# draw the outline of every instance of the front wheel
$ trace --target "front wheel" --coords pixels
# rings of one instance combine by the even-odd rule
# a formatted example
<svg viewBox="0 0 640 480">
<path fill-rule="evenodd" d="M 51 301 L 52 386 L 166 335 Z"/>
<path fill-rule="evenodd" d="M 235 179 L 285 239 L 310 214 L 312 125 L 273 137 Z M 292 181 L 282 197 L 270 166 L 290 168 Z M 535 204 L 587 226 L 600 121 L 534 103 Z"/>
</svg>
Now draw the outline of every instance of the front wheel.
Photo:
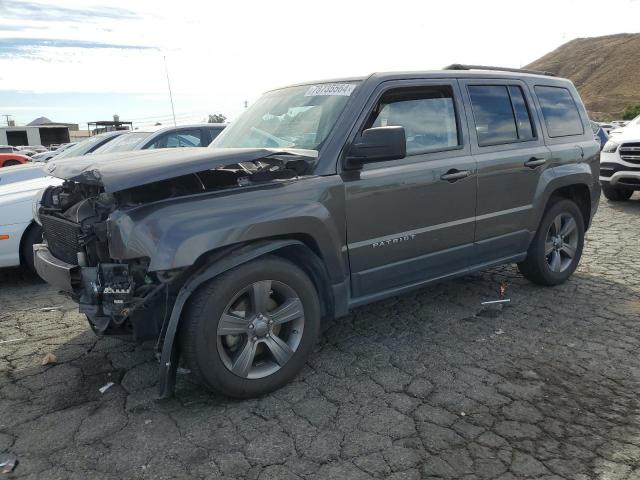
<svg viewBox="0 0 640 480">
<path fill-rule="evenodd" d="M 303 367 L 317 340 L 320 322 L 320 308 L 318 295 L 313 283 L 305 273 L 291 262 L 277 257 L 265 257 L 232 269 L 202 286 L 192 297 L 182 320 L 180 339 L 183 358 L 196 377 L 209 388 L 231 397 L 244 398 L 259 396 L 279 388 L 294 378 Z"/>
<path fill-rule="evenodd" d="M 613 202 L 626 201 L 630 199 L 634 192 L 633 190 L 616 188 L 606 185 L 602 185 L 602 190 L 604 195 L 608 200 Z"/>
<path fill-rule="evenodd" d="M 528 251 L 527 258 L 517 265 L 521 273 L 528 279 L 537 284 L 549 286 L 560 284 L 567 280 L 576 269 L 580 259 L 584 242 L 584 222 L 581 211 L 573 201 L 565 199 L 561 199 L 552 204 L 545 213 Z"/>
<path fill-rule="evenodd" d="M 22 239 L 20 252 L 23 265 L 33 273 L 36 273 L 34 262 L 34 255 L 33 246 L 38 243 L 42 243 L 43 237 L 43 232 L 41 227 L 35 223 L 32 223 L 25 232 Z"/>
</svg>

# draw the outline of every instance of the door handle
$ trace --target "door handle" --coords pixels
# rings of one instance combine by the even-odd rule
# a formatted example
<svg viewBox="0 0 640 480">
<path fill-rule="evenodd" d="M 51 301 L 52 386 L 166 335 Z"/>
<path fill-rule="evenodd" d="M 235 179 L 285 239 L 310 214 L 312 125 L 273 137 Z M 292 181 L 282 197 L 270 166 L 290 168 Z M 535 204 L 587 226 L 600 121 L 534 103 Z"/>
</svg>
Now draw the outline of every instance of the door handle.
<svg viewBox="0 0 640 480">
<path fill-rule="evenodd" d="M 441 175 L 440 179 L 445 181 L 452 182 L 468 177 L 472 173 L 468 170 L 464 170 L 460 171 L 455 169 L 453 169 L 442 175 Z"/>
<path fill-rule="evenodd" d="M 547 160 L 544 158 L 540 158 L 532 157 L 527 161 L 523 164 L 527 167 L 531 168 L 535 168 L 546 163 Z"/>
</svg>

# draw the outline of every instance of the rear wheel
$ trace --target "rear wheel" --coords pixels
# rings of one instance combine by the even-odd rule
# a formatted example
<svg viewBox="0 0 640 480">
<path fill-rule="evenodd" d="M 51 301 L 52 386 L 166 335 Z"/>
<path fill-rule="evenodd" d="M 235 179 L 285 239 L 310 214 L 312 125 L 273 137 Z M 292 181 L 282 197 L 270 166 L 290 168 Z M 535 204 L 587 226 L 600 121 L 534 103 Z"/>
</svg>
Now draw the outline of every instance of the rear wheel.
<svg viewBox="0 0 640 480">
<path fill-rule="evenodd" d="M 634 192 L 633 190 L 616 188 L 606 185 L 602 185 L 602 190 L 605 197 L 609 200 L 614 202 L 621 201 L 626 201 L 630 199 Z"/>
<path fill-rule="evenodd" d="M 4 165 L 5 167 L 18 165 L 22 164 L 19 161 L 15 160 L 9 160 L 4 163 Z"/>
<path fill-rule="evenodd" d="M 182 321 L 180 339 L 183 358 L 196 377 L 209 388 L 229 396 L 242 398 L 258 396 L 279 388 L 291 380 L 301 370 L 317 339 L 320 321 L 320 308 L 318 295 L 313 283 L 306 274 L 291 262 L 275 257 L 265 257 L 243 265 L 223 274 L 204 285 L 192 296 Z"/>
<path fill-rule="evenodd" d="M 581 211 L 573 201 L 565 199 L 559 199 L 552 204 L 545 213 L 528 251 L 527 258 L 517 265 L 521 273 L 528 279 L 535 283 L 550 286 L 562 283 L 570 277 L 577 267 L 581 256 L 584 240 L 584 222 Z"/>
<path fill-rule="evenodd" d="M 24 233 L 21 244 L 21 253 L 22 264 L 30 270 L 31 272 L 36 273 L 34 265 L 34 258 L 33 245 L 42 242 L 43 236 L 42 228 L 35 223 L 32 223 Z"/>
</svg>

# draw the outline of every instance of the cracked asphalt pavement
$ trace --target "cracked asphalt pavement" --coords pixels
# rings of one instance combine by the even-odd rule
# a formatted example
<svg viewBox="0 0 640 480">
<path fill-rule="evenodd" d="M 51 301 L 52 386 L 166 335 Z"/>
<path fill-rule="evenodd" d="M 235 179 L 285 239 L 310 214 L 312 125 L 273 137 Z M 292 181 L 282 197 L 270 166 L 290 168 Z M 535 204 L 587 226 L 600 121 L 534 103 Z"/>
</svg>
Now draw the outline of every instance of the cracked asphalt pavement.
<svg viewBox="0 0 640 480">
<path fill-rule="evenodd" d="M 613 204 L 603 201 L 587 240 L 580 268 L 568 283 L 554 288 L 537 287 L 523 279 L 514 266 L 504 266 L 359 308 L 349 316 L 329 323 L 305 369 L 293 383 L 263 398 L 238 402 L 210 393 L 194 383 L 187 372 L 179 375 L 176 398 L 156 402 L 157 365 L 151 344 L 139 346 L 111 338 L 95 338 L 72 302 L 21 270 L 0 270 L 0 452 L 15 452 L 20 462 L 10 478 L 66 479 L 177 478 L 328 479 L 390 478 L 398 480 L 433 478 L 640 479 L 640 194 L 628 203 Z M 496 299 L 504 281 L 511 303 L 503 307 L 481 307 L 481 301 Z M 58 364 L 41 366 L 46 353 L 56 354 Z M 110 381 L 116 383 L 102 395 L 98 389 Z"/>
</svg>

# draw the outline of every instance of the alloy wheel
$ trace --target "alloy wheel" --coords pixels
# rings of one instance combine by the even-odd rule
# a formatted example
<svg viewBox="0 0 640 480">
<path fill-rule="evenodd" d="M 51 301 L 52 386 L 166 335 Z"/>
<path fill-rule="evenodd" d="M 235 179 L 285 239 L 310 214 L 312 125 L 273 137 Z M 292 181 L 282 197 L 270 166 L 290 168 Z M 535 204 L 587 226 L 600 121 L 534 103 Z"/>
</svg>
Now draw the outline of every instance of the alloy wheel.
<svg viewBox="0 0 640 480">
<path fill-rule="evenodd" d="M 550 270 L 555 273 L 563 272 L 569 268 L 575 256 L 578 245 L 579 239 L 577 224 L 573 216 L 567 213 L 560 213 L 555 217 L 548 230 L 545 242 L 545 257 Z"/>
<path fill-rule="evenodd" d="M 291 287 L 281 282 L 269 280 L 261 280 L 246 287 L 236 294 L 226 307 L 218 323 L 217 332 L 217 350 L 226 368 L 239 377 L 251 379 L 263 378 L 273 374 L 286 365 L 296 351 L 301 342 L 304 326 L 304 310 L 301 300 Z"/>
</svg>

